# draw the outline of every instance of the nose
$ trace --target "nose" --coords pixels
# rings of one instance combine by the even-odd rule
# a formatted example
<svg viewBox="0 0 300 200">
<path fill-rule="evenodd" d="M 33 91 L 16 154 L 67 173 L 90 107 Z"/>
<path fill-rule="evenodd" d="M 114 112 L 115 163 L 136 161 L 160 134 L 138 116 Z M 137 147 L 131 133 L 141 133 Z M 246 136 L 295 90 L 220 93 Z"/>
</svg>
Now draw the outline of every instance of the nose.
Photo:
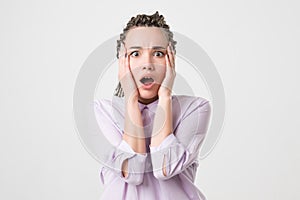
<svg viewBox="0 0 300 200">
<path fill-rule="evenodd" d="M 150 70 L 150 71 L 154 70 L 154 67 L 152 63 L 148 63 L 141 68 L 144 70 Z"/>
<path fill-rule="evenodd" d="M 143 63 L 144 63 L 142 67 L 143 70 L 150 70 L 150 71 L 154 70 L 154 65 L 151 54 L 152 53 L 148 52 L 146 54 L 145 52 L 143 59 Z"/>
</svg>

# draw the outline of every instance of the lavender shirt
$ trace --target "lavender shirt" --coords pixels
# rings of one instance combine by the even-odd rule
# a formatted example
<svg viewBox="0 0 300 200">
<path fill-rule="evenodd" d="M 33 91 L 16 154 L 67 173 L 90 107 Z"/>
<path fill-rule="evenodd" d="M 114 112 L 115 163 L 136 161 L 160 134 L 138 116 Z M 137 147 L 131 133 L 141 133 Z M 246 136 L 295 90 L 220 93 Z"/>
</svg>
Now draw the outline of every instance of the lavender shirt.
<svg viewBox="0 0 300 200">
<path fill-rule="evenodd" d="M 163 141 L 158 147 L 149 147 L 154 116 L 157 106 L 158 100 L 146 105 L 139 103 L 139 107 L 141 111 L 144 122 L 144 130 L 146 138 L 146 144 L 147 154 L 145 155 L 134 152 L 130 145 L 122 139 L 124 127 L 124 111 L 125 107 L 123 98 L 115 97 L 111 100 L 95 100 L 94 105 L 96 118 L 100 128 L 107 139 L 115 148 L 110 151 L 105 164 L 101 167 L 100 174 L 100 179 L 104 189 L 101 199 L 106 200 L 122 200 L 120 199 L 132 200 L 205 200 L 206 198 L 194 184 L 197 168 L 199 164 L 198 157 L 200 148 L 207 131 L 210 119 L 211 108 L 209 101 L 201 97 L 197 97 L 178 95 L 172 95 L 172 102 L 173 124 L 173 132 L 167 137 Z M 123 161 L 128 159 L 128 177 L 123 177 L 121 169 Z M 165 160 L 166 176 L 163 173 L 162 167 Z"/>
</svg>

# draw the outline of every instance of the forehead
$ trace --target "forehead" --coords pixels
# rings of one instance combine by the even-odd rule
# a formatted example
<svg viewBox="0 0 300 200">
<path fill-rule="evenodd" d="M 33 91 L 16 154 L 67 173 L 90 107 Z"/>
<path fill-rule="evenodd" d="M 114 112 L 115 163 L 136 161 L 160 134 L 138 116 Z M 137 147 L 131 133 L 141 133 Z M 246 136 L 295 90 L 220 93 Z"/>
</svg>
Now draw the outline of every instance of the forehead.
<svg viewBox="0 0 300 200">
<path fill-rule="evenodd" d="M 126 37 L 125 41 L 124 41 L 127 48 L 139 46 L 145 48 L 149 48 L 153 46 L 160 46 L 167 47 L 168 43 L 168 38 L 166 33 L 163 28 L 153 27 L 135 27 L 137 28 L 130 29 L 127 34 Z"/>
</svg>

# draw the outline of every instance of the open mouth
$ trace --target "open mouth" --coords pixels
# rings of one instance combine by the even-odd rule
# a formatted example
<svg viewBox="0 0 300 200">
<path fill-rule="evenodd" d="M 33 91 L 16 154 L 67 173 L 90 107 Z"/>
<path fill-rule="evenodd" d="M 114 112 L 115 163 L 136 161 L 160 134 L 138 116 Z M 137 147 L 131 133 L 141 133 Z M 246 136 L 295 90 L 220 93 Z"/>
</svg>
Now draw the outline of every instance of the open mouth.
<svg viewBox="0 0 300 200">
<path fill-rule="evenodd" d="M 154 79 L 150 77 L 142 77 L 144 78 L 140 79 L 140 82 L 145 85 L 151 85 L 154 81 Z"/>
</svg>

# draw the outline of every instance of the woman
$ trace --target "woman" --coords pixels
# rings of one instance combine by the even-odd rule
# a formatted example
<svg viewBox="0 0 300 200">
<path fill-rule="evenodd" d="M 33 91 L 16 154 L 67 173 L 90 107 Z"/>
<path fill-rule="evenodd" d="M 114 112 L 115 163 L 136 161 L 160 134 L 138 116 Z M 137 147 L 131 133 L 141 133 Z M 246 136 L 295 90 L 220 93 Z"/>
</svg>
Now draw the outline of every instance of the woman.
<svg viewBox="0 0 300 200">
<path fill-rule="evenodd" d="M 173 35 L 165 21 L 163 16 L 157 12 L 152 15 L 138 15 L 130 20 L 120 36 L 117 47 L 117 57 L 119 61 L 119 70 L 118 77 L 120 81 L 113 101 L 105 100 L 95 101 L 95 110 L 98 123 L 106 137 L 115 147 L 107 157 L 105 164 L 101 169 L 100 175 L 104 190 L 102 199 L 157 200 L 174 200 L 197 199 L 202 200 L 206 199 L 194 183 L 198 164 L 197 157 L 208 127 L 211 109 L 209 102 L 205 98 L 180 95 L 172 95 L 172 89 L 175 77 L 175 47 L 176 43 L 173 39 Z"/>
</svg>

